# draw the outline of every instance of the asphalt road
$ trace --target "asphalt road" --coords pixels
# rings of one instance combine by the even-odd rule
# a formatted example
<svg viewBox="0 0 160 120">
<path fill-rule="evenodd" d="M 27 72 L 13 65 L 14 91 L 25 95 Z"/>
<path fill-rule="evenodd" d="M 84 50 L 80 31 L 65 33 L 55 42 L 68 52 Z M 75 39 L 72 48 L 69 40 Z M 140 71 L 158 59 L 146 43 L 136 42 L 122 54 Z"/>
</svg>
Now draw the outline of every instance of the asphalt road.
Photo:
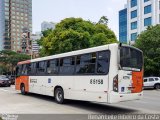
<svg viewBox="0 0 160 120">
<path fill-rule="evenodd" d="M 25 96 L 21 95 L 19 92 L 15 91 L 14 86 L 13 86 L 9 88 L 7 87 L 1 87 L 0 90 L 0 114 L 100 114 L 133 114 L 152 113 L 160 114 L 160 91 L 154 90 L 152 89 L 148 90 L 144 90 L 144 98 L 141 100 L 125 102 L 109 105 L 99 103 L 95 103 L 80 101 L 68 101 L 67 104 L 61 105 L 56 103 L 52 97 L 45 96 L 33 94 L 29 94 Z"/>
</svg>

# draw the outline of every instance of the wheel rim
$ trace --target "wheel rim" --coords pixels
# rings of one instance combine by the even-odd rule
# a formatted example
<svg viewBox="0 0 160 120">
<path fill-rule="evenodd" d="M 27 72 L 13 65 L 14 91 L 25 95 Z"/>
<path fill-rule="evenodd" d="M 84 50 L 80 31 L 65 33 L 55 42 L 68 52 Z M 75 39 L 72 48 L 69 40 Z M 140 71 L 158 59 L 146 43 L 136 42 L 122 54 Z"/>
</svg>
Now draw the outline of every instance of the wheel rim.
<svg viewBox="0 0 160 120">
<path fill-rule="evenodd" d="M 24 85 L 21 89 L 22 92 L 26 91 L 25 90 Z"/>
<path fill-rule="evenodd" d="M 61 91 L 58 91 L 56 96 L 57 100 L 57 101 L 61 101 L 63 96 Z"/>
</svg>

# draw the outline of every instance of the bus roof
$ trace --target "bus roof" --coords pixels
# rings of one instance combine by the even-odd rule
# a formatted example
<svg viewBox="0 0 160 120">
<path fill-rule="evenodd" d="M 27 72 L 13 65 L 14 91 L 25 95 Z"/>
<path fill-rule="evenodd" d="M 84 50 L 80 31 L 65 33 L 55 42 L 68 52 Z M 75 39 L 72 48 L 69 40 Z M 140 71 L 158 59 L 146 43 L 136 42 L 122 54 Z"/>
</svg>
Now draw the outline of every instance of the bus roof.
<svg viewBox="0 0 160 120">
<path fill-rule="evenodd" d="M 18 62 L 18 65 L 31 63 L 31 60 L 28 60 L 24 61 Z"/>
<path fill-rule="evenodd" d="M 109 46 L 118 46 L 118 43 L 113 43 L 115 44 L 110 44 L 96 47 L 90 48 L 79 50 L 68 52 L 54 55 L 43 57 L 30 60 L 20 62 L 17 64 L 26 64 L 32 62 L 36 62 L 46 60 L 54 59 L 59 58 L 72 56 L 76 55 L 80 54 L 78 55 L 92 52 L 100 51 L 104 50 L 109 49 Z"/>
</svg>

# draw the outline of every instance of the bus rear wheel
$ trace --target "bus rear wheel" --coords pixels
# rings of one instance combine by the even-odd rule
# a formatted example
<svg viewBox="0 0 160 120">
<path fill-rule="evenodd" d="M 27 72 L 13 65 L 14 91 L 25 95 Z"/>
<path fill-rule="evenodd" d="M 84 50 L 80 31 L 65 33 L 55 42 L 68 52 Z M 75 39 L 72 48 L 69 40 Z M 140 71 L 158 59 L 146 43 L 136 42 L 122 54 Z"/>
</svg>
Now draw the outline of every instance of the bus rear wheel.
<svg viewBox="0 0 160 120">
<path fill-rule="evenodd" d="M 22 83 L 20 88 L 21 90 L 21 94 L 24 95 L 26 94 L 25 87 L 24 83 L 23 85 Z"/>
<path fill-rule="evenodd" d="M 64 93 L 62 88 L 57 88 L 55 91 L 55 99 L 58 104 L 63 104 L 64 102 Z"/>
</svg>

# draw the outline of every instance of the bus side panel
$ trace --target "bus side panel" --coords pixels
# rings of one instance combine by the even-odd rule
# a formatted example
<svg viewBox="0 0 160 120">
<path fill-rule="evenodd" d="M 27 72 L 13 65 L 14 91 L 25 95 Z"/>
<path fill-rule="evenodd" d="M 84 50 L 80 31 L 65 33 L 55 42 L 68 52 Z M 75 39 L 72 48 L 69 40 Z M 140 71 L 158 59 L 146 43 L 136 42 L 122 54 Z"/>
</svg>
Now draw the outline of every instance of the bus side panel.
<svg viewBox="0 0 160 120">
<path fill-rule="evenodd" d="M 142 92 L 143 84 L 143 70 L 140 72 L 132 72 L 132 76 L 133 84 L 131 85 L 135 88 L 132 90 L 132 93 L 138 93 Z"/>
<path fill-rule="evenodd" d="M 119 99 L 114 99 L 115 92 L 113 92 L 113 79 L 117 74 L 118 76 L 118 45 L 117 44 L 115 45 L 111 45 L 110 44 L 109 49 L 111 53 L 110 61 L 109 76 L 109 84 L 108 82 L 109 86 L 108 99 L 108 103 L 113 103 L 111 102 L 119 101 Z"/>
<path fill-rule="evenodd" d="M 30 78 L 29 85 L 29 89 L 31 93 L 41 94 L 43 95 L 54 96 L 54 90 L 56 86 L 62 87 L 62 88 L 64 91 L 64 97 L 67 98 L 74 98 L 73 93 L 72 95 L 73 83 L 73 76 L 31 76 Z"/>
<path fill-rule="evenodd" d="M 30 92 L 33 93 L 44 95 L 45 95 L 53 96 L 53 90 L 55 85 L 55 81 L 59 78 L 56 77 L 56 80 L 54 77 L 50 76 L 30 76 L 29 87 Z"/>
<path fill-rule="evenodd" d="M 20 87 L 22 83 L 25 85 L 25 91 L 28 92 L 29 92 L 29 76 L 19 76 L 21 77 L 17 77 L 16 80 L 16 90 L 20 90 Z"/>
<path fill-rule="evenodd" d="M 73 98 L 77 100 L 91 101 L 102 102 L 107 102 L 107 98 L 108 94 L 107 95 L 108 89 L 108 75 L 100 75 L 94 76 L 95 75 L 91 76 L 78 76 L 74 77 L 74 85 Z"/>
</svg>

